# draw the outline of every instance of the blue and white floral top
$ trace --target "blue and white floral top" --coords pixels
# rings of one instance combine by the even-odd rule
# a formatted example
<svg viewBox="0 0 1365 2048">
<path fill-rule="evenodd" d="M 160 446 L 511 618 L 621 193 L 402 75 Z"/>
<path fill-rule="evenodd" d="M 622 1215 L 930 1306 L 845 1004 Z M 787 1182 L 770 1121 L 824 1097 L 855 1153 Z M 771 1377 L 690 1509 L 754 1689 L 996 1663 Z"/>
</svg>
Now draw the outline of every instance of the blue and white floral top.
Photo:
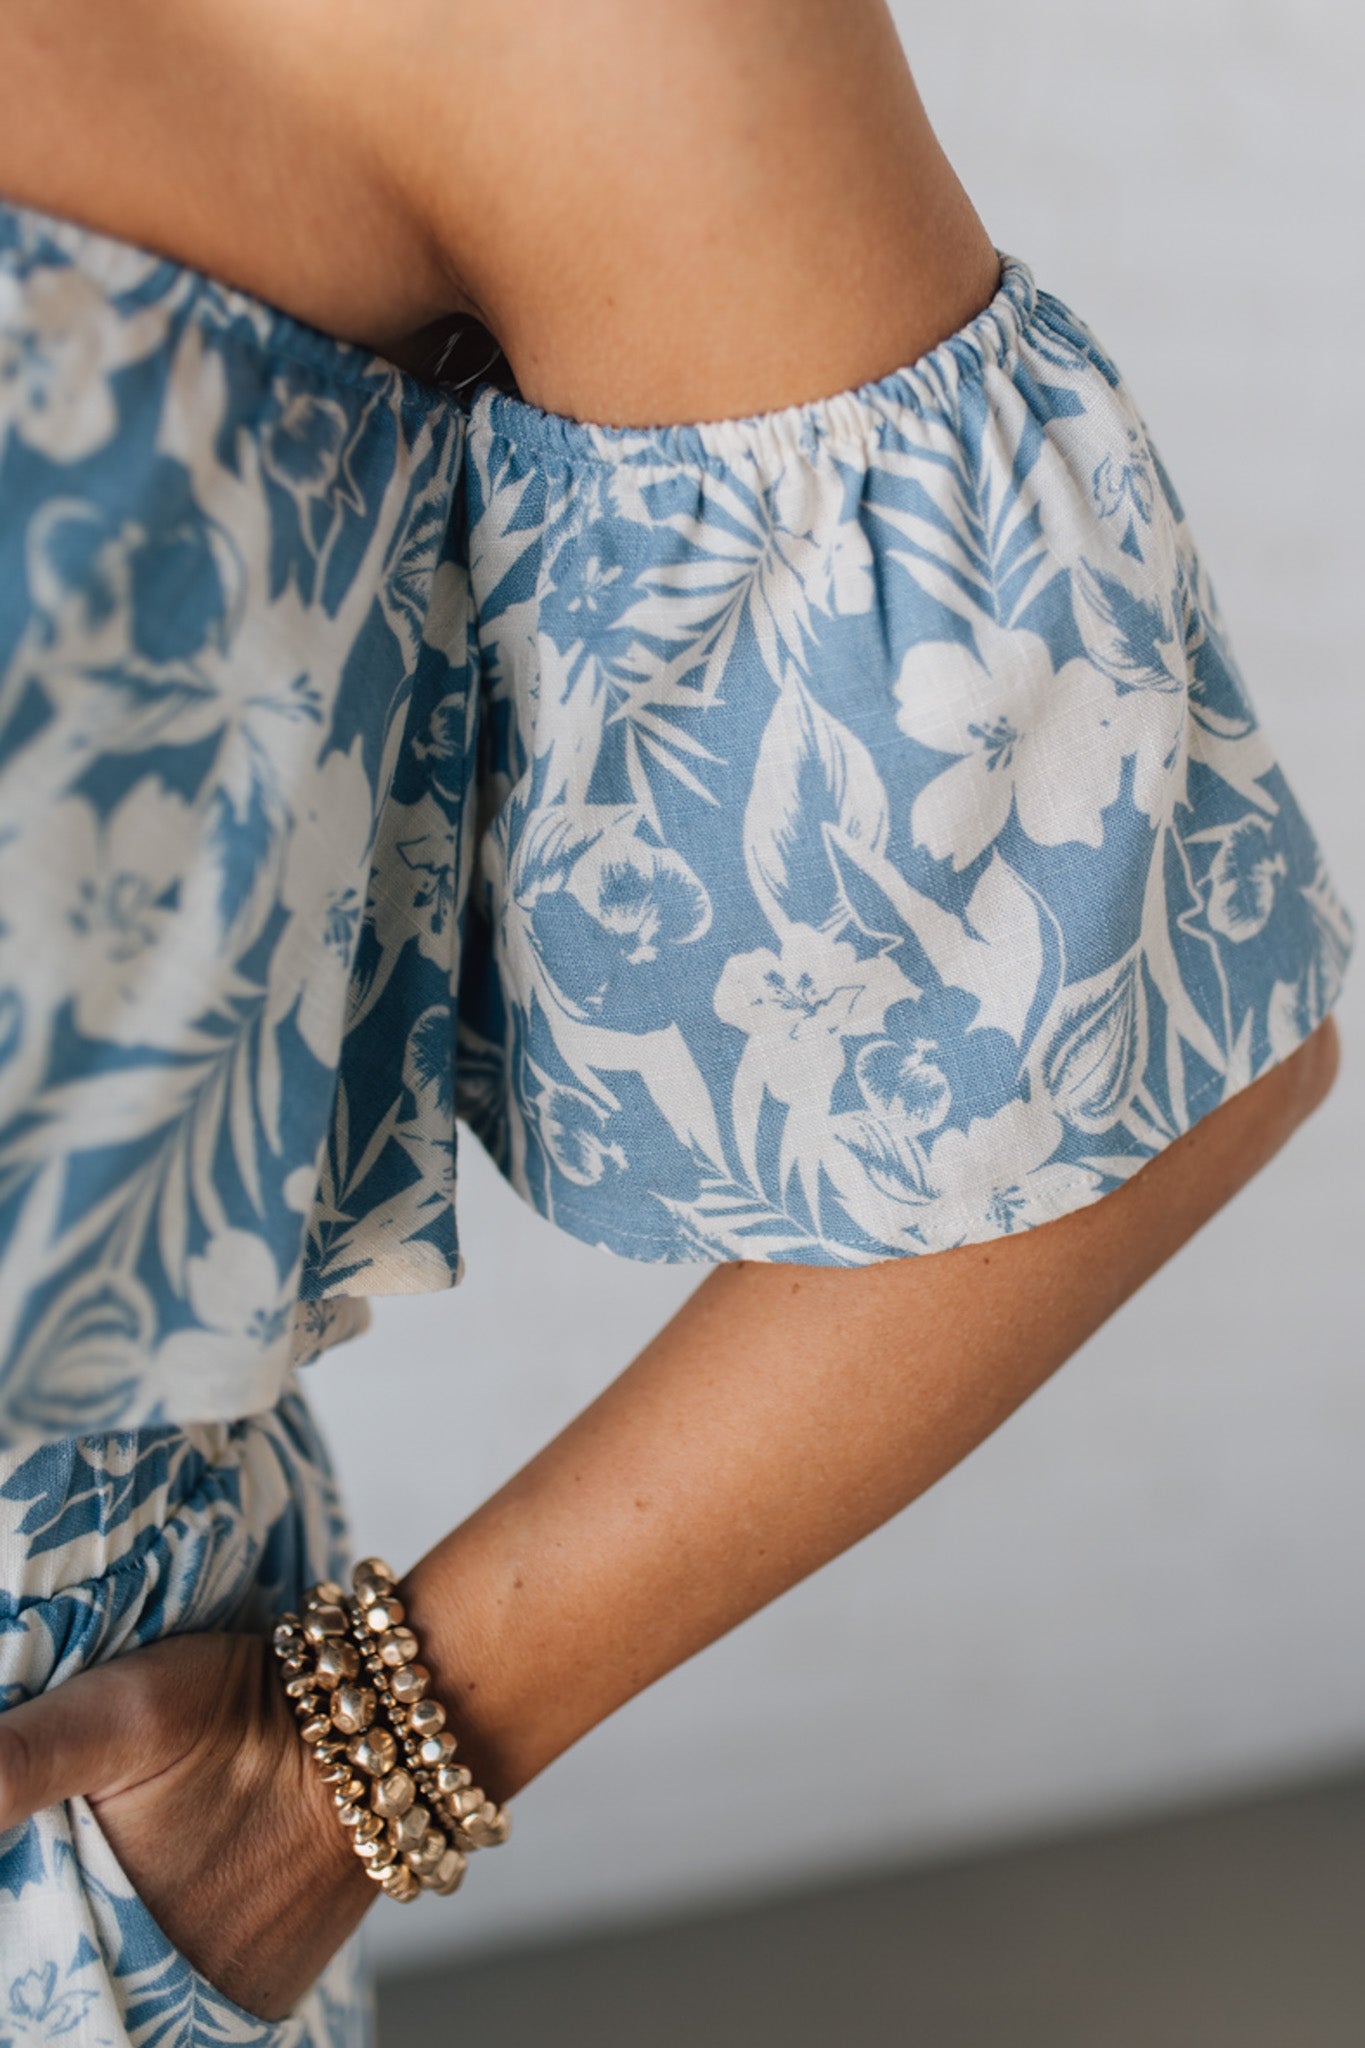
<svg viewBox="0 0 1365 2048">
<path fill-rule="evenodd" d="M 291 1363 L 361 1326 L 367 1295 L 441 1288 L 457 1279 L 456 1115 L 537 1208 L 588 1241 L 637 1259 L 856 1263 L 917 1254 L 1027 1228 L 1099 1198 L 1307 1037 L 1339 996 L 1354 929 L 1245 692 L 1181 508 L 1124 384 L 1087 329 L 1009 258 L 990 306 L 918 363 L 855 391 L 752 419 L 640 432 L 580 425 L 486 386 L 467 402 L 177 265 L 27 210 L 0 207 L 0 1442 L 270 1407 Z"/>
</svg>

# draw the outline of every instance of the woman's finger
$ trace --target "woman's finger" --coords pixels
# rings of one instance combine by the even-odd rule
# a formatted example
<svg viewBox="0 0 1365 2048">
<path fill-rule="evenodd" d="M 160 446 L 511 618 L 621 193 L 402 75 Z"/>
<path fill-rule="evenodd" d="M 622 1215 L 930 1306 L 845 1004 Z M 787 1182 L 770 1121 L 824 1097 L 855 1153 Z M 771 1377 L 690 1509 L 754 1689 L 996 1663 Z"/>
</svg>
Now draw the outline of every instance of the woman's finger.
<svg viewBox="0 0 1365 2048">
<path fill-rule="evenodd" d="M 156 1681 L 154 1646 L 78 1673 L 53 1690 L 0 1714 L 0 1830 L 15 1826 L 40 1809 L 80 1793 L 96 1800 L 141 1782 L 177 1758 L 167 1750 L 167 1701 Z"/>
</svg>

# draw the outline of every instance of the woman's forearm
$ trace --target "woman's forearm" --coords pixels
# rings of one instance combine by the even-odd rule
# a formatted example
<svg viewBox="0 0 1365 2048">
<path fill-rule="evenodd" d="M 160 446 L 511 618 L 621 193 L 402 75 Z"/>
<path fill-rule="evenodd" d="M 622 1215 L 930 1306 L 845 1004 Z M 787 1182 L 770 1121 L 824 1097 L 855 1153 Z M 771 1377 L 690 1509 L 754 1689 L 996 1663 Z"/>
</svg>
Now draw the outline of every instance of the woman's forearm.
<svg viewBox="0 0 1365 2048">
<path fill-rule="evenodd" d="M 1116 1193 L 1021 1235 L 856 1271 L 744 1266 L 720 1268 L 633 1365 L 539 1455 L 410 1571 L 401 1588 L 435 1686 L 480 1786 L 503 1800 L 616 1707 L 892 1514 L 974 1446 L 1277 1150 L 1329 1089 L 1339 1058 L 1331 1015 L 1296 1052 L 1196 1124 Z M 258 1636 L 179 1635 L 87 1671 L 0 1716 L 0 1830 L 78 1791 L 90 1798 L 125 1871 L 167 1934 L 213 1982 L 264 2015 L 281 2016 L 363 1914 L 374 1893 L 334 1821 L 331 1796 L 299 1744 L 287 1701 Z"/>
<path fill-rule="evenodd" d="M 407 359 L 415 326 L 483 313 L 505 349 L 524 396 L 559 413 L 619 423 L 697 420 L 780 407 L 823 396 L 891 372 L 980 312 L 999 284 L 994 247 L 931 134 L 883 0 L 392 0 L 386 8 L 335 8 L 329 0 L 138 0 L 113 15 L 87 0 L 0 9 L 0 190 L 161 250 L 263 294 L 293 314 Z M 1330 1019 L 1293 1055 L 1204 1118 L 1117 1192 L 1056 1222 L 859 1271 L 749 1265 L 722 1267 L 602 1397 L 409 1571 L 402 1589 L 440 1703 L 480 1786 L 500 1802 L 515 1793 L 618 1706 L 894 1515 L 989 1434 L 1278 1148 L 1331 1084 L 1337 1033 Z M 1046 325 L 1033 331 L 999 395 L 1023 404 L 1028 439 L 990 445 L 1012 507 L 1003 526 L 995 482 L 972 481 L 995 401 L 976 383 L 955 425 L 949 408 L 892 407 L 926 428 L 905 457 L 887 447 L 884 466 L 807 461 L 806 438 L 782 440 L 785 453 L 741 472 L 724 463 L 687 466 L 697 495 L 715 488 L 714 546 L 636 557 L 641 532 L 662 534 L 678 513 L 673 489 L 646 482 L 649 466 L 574 458 L 572 486 L 560 494 L 560 522 L 588 541 L 599 517 L 619 555 L 605 581 L 616 581 L 613 634 L 627 650 L 615 670 L 584 643 L 585 677 L 553 705 L 540 662 L 514 677 L 522 645 L 535 646 L 537 610 L 488 601 L 486 538 L 504 520 L 536 526 L 558 459 L 544 461 L 510 437 L 469 433 L 467 474 L 477 482 L 480 446 L 498 446 L 514 473 L 465 532 L 457 515 L 425 625 L 417 598 L 421 549 L 371 550 L 375 584 L 342 607 L 361 620 L 388 605 L 463 661 L 471 617 L 486 651 L 491 705 L 521 720 L 527 758 L 573 751 L 582 776 L 562 813 L 601 845 L 603 887 L 589 920 L 608 949 L 625 925 L 600 794 L 620 791 L 606 739 L 593 770 L 593 727 L 574 724 L 584 691 L 632 691 L 637 646 L 686 648 L 695 630 L 662 594 L 685 592 L 705 609 L 720 589 L 765 586 L 770 560 L 782 563 L 778 610 L 755 606 L 751 629 L 761 657 L 708 658 L 706 692 L 733 707 L 713 752 L 669 722 L 676 707 L 653 683 L 631 713 L 698 747 L 715 770 L 715 813 L 699 809 L 668 854 L 684 872 L 710 815 L 736 828 L 732 873 L 707 863 L 695 897 L 719 908 L 731 881 L 763 860 L 738 843 L 742 807 L 761 801 L 771 751 L 755 750 L 759 718 L 781 740 L 768 684 L 776 684 L 784 719 L 829 695 L 860 754 L 841 751 L 826 765 L 842 819 L 847 761 L 867 754 L 871 807 L 854 808 L 847 834 L 865 844 L 890 830 L 920 841 L 912 810 L 938 784 L 921 850 L 946 863 L 937 915 L 966 892 L 965 864 L 988 844 L 993 830 L 1015 812 L 1022 840 L 1089 851 L 1117 791 L 1120 759 L 1133 762 L 1132 801 L 1156 824 L 1181 803 L 1184 759 L 1173 748 L 1184 703 L 1175 669 L 1152 669 L 1142 749 L 1100 741 L 1130 674 L 1128 653 L 1081 690 L 1077 623 L 1065 621 L 1067 579 L 1096 575 L 1082 554 L 1071 564 L 1090 425 L 1067 417 L 1064 388 L 1048 395 Z M 0 1715 L 0 1829 L 83 1794 L 126 1877 L 170 1938 L 218 1985 L 263 2013 L 281 2015 L 374 1896 L 336 1822 L 335 1797 L 298 1742 L 292 1707 L 259 1635 L 197 1634 L 171 1605 L 155 1624 L 188 1632 L 80 1672 Z M 787 1132 L 811 1132 L 859 1078 L 863 1053 L 837 1082 L 817 1055 L 809 1070 L 795 1007 L 847 999 L 844 988 L 825 991 L 801 965 L 802 948 L 829 937 L 833 903 L 854 917 L 839 880 L 835 896 L 793 884 L 782 925 L 751 902 L 710 957 L 727 977 L 770 926 L 787 963 L 743 1002 L 768 1020 L 747 1060 L 755 1146 L 767 1120 L 760 1076 L 779 1039 Z M 838 596 L 842 517 L 848 488 L 870 506 L 882 486 L 871 479 L 898 477 L 882 511 L 938 580 L 901 590 L 872 577 L 864 615 Z M 1310 953 L 1306 923 L 1295 984 L 1276 983 L 1262 1026 L 1249 1010 L 1227 1027 L 1221 1080 L 1234 1091 L 1253 1047 L 1282 1045 L 1301 1003 L 1332 987 L 1330 946 L 1349 952 L 1349 925 L 1319 937 Z M 960 643 L 943 655 L 942 708 L 971 736 L 968 792 L 935 814 L 944 781 L 888 771 L 903 742 L 930 749 L 951 736 L 933 713 L 940 675 L 931 663 L 913 676 L 894 666 L 938 639 Z M 1096 961 L 1098 937 L 1138 929 L 1145 945 L 1155 899 L 1143 895 L 1139 840 L 1117 860 L 1076 931 L 1071 974 Z M 104 449 L 87 536 L 119 532 L 114 567 L 141 555 L 148 369 L 128 446 L 130 496 L 125 506 Z M 208 383 L 167 373 L 169 439 L 158 435 L 156 461 L 188 460 L 192 419 L 213 424 L 223 375 L 216 351 L 192 352 Z M 238 435 L 243 463 L 263 466 L 277 431 L 281 390 L 293 390 L 275 351 L 230 330 L 265 407 L 259 431 Z M 1111 452 L 1092 470 L 1101 521 L 1130 501 L 1136 518 L 1157 489 L 1125 456 L 1123 413 L 1105 412 Z M 699 979 L 686 1017 L 716 1049 L 693 1068 L 698 1089 L 722 1075 L 739 1043 L 700 1030 L 709 1004 L 723 1031 L 757 1040 L 719 980 Z M 920 546 L 914 468 L 948 459 L 956 480 L 951 552 Z M 256 499 L 223 459 L 185 469 L 186 489 L 211 529 L 221 489 L 239 505 L 251 547 L 264 527 Z M 314 455 L 327 473 L 327 445 L 303 435 L 276 483 L 293 548 L 322 498 L 309 487 Z M 81 596 L 104 591 L 103 557 L 58 549 L 49 567 L 62 606 L 73 611 L 72 648 L 89 649 Z M 281 661 L 314 618 L 352 675 L 368 646 L 330 639 L 329 579 L 297 610 L 294 583 L 282 598 Z M 434 473 L 414 464 L 375 487 L 387 498 L 410 482 L 413 519 L 428 520 L 434 549 L 444 515 Z M 337 728 L 281 784 L 281 805 L 297 805 L 299 844 L 317 795 L 310 777 L 335 751 Z M 1255 939 L 1260 925 L 1227 909 L 1234 864 L 1210 881 L 1203 934 Z M 669 874 L 654 842 L 664 840 L 649 799 L 625 866 L 626 897 L 643 874 Z M 771 822 L 774 844 L 815 845 L 825 812 L 781 799 Z M 991 526 L 988 584 L 958 608 L 945 591 L 960 583 L 958 543 L 973 550 Z M 568 551 L 557 571 L 564 618 L 581 605 L 601 564 Z M 521 760 L 470 767 L 469 813 L 497 804 Z M 513 974 L 493 989 L 535 1048 L 535 988 L 518 990 Z M 511 1082 L 511 1114 L 554 1117 L 540 1080 Z M 613 1017 L 625 981 L 603 980 L 600 1020 L 634 1036 L 633 995 Z M 508 953 L 540 946 L 537 903 L 517 903 Z M 506 590 L 545 580 L 533 547 L 496 575 Z M 1022 663 L 1023 730 L 1002 712 L 1022 640 L 1038 639 Z M 616 1074 L 612 1046 L 592 1036 L 575 1042 L 573 1062 Z M 145 651 L 133 616 L 152 588 L 115 606 L 140 676 Z M 991 724 L 977 722 L 977 682 L 961 681 L 972 646 L 988 680 Z M 813 748 L 776 745 L 792 787 L 804 786 Z M 659 986 L 704 972 L 682 938 Z M 596 950 L 574 963 L 572 941 L 543 963 L 547 980 L 571 965 L 587 979 Z M 1187 565 L 1141 584 L 1163 614 Z M 1009 936 L 997 892 L 991 955 L 1008 978 Z M 241 1522 L 241 1592 L 259 1563 L 255 1529 Z M 300 1530 L 327 1519 L 306 1488 L 288 1510 Z M 623 1143 L 627 1190 L 662 1185 Z M 808 527 L 783 507 L 812 489 L 827 504 Z M 731 497 L 752 503 L 732 557 L 725 539 Z M 1010 1111 L 1033 1103 L 1041 1066 L 1022 1066 Z M 1167 1083 L 1181 1115 L 1190 1107 L 1183 1060 L 1170 1059 Z M 924 1006 L 959 1033 L 959 987 Z M 359 501 L 345 460 L 335 480 L 337 518 Z M 1012 333 L 1023 272 L 1003 294 L 998 334 Z M 905 633 L 876 630 L 903 599 L 916 609 Z M 1053 506 L 1065 541 L 1055 574 L 1045 537 Z M 1065 868 L 1072 895 L 1101 874 L 1089 861 Z M 1258 1004 L 1281 955 L 1235 948 L 1261 962 Z M 184 549 L 164 520 L 156 543 L 175 567 Z M 983 1105 L 976 1089 L 955 1094 L 955 1125 Z M 67 640 L 59 634 L 44 673 L 66 677 Z M 1171 1034 L 1180 1028 L 1164 970 L 1155 972 Z M 1267 873 L 1289 876 L 1288 856 L 1253 848 Z M 898 967 L 877 1020 L 912 988 Z M 1008 1191 L 974 1215 L 1005 1227 Z M 244 644 L 272 645 L 247 603 Z M 351 415 L 304 393 L 303 417 Z M 578 899 L 566 864 L 556 879 L 558 908 Z M 896 927 L 863 924 L 857 957 Z M 1071 807 L 1072 778 L 1094 765 L 1084 803 Z M 1187 820 L 1171 843 L 1221 836 Z M 179 487 L 147 486 L 174 519 Z M 837 1030 L 836 1070 L 852 1054 L 853 1029 Z M 982 1078 L 991 1066 L 992 1033 L 975 1041 Z M 623 953 L 619 972 L 644 965 L 650 945 Z M 900 1217 L 878 1244 L 909 1246 Z M 439 1488 L 439 1457 L 425 1462 L 420 1483 Z M 1116 526 L 1096 559 L 1129 547 Z M 974 1120 L 934 1141 L 963 1147 Z M 972 336 L 943 358 L 962 369 Z M 87 1646 L 88 1655 L 121 1648 L 126 1636 Z M 127 291 L 116 308 L 121 323 L 141 291 Z M 880 432 L 870 407 L 855 438 Z M 1200 937 L 1182 909 L 1177 920 L 1190 941 Z M 592 712 L 620 726 L 621 707 Z"/>
<path fill-rule="evenodd" d="M 719 1268 L 627 1370 L 505 1486 L 415 1565 L 401 1587 L 435 1682 L 479 1781 L 496 1799 L 507 1798 L 619 1705 L 895 1514 L 978 1444 L 1274 1154 L 1327 1090 L 1336 1067 L 1336 1030 L 1330 1018 L 1297 1053 L 1220 1107 L 1104 1200 L 1014 1237 L 858 1270 L 736 1265 Z"/>
</svg>

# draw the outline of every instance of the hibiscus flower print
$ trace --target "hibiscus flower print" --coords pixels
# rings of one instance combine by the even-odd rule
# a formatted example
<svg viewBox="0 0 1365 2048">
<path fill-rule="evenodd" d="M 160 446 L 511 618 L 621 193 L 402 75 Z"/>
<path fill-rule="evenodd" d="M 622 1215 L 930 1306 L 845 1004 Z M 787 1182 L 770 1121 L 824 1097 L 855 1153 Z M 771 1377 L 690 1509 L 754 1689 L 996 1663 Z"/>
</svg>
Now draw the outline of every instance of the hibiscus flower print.
<svg viewBox="0 0 1365 2048">
<path fill-rule="evenodd" d="M 939 1048 L 932 1038 L 916 1037 L 908 1045 L 878 1039 L 860 1049 L 853 1069 L 865 1107 L 831 1116 L 828 1134 L 833 1143 L 822 1148 L 822 1160 L 851 1215 L 874 1237 L 886 1231 L 885 1201 L 918 1209 L 931 1195 L 924 1139 L 944 1122 L 953 1101 L 950 1081 L 934 1057 Z M 907 1228 L 917 1229 L 918 1217 L 906 1216 Z"/>
<path fill-rule="evenodd" d="M 0 463 L 13 492 L 13 612 L 0 661 L 0 1197 L 12 1242 L 0 1299 L 0 1432 L 236 1411 L 275 1398 L 295 1340 L 315 1348 L 353 1326 L 346 1290 L 417 1291 L 459 1278 L 455 1120 L 463 1113 L 514 1185 L 578 1236 L 633 1257 L 859 1263 L 1010 1234 L 1089 1202 L 1311 1032 L 1338 996 L 1353 930 L 1243 688 L 1183 513 L 1127 388 L 1085 327 L 1008 257 L 990 306 L 918 361 L 858 389 L 746 419 L 615 430 L 551 415 L 499 387 L 417 393 L 402 374 L 195 275 L 40 228 L 26 242 L 0 205 Z"/>
<path fill-rule="evenodd" d="M 1233 823 L 1187 834 L 1186 844 L 1210 843 L 1217 847 L 1206 883 L 1206 915 L 1210 928 L 1233 944 L 1244 944 L 1265 929 L 1277 899 L 1277 887 L 1289 874 L 1285 850 L 1273 847 L 1274 822 L 1260 813 L 1249 813 Z"/>
<path fill-rule="evenodd" d="M 1046 1105 L 1015 1098 L 988 1117 L 970 1119 L 965 1129 L 942 1128 L 931 1146 L 930 1169 L 939 1201 L 927 1228 L 943 1232 L 942 1243 L 974 1242 L 1024 1230 L 1061 1214 L 1100 1190 L 1104 1182 L 1100 1173 L 1054 1159 L 1064 1135 L 1063 1121 Z"/>
<path fill-rule="evenodd" d="M 611 1174 L 625 1174 L 629 1162 L 621 1145 L 605 1136 L 610 1110 L 581 1090 L 552 1080 L 530 1061 L 527 1067 L 535 1089 L 528 1097 L 531 1124 L 555 1167 L 572 1184 L 581 1188 L 595 1187 Z"/>
<path fill-rule="evenodd" d="M 150 312 L 129 315 L 110 326 L 106 293 L 73 266 L 41 266 L 17 273 L 0 268 L 0 437 L 6 426 L 32 448 L 53 461 L 71 462 L 87 457 L 108 442 L 116 431 L 118 417 L 110 386 L 110 375 L 126 364 L 150 353 L 165 334 L 165 318 Z"/>
<path fill-rule="evenodd" d="M 95 718 L 86 746 L 118 719 L 118 737 L 125 743 L 141 734 L 127 723 L 128 703 L 109 686 L 136 687 L 139 699 L 164 691 L 171 716 L 211 696 L 210 670 L 214 657 L 230 653 L 241 619 L 244 569 L 232 539 L 188 502 L 151 532 L 142 522 L 81 498 L 52 498 L 31 521 L 26 537 L 26 570 L 35 603 L 33 642 L 44 650 L 45 688 L 66 692 L 81 678 L 111 698 L 102 718 Z"/>
<path fill-rule="evenodd" d="M 861 961 L 851 943 L 832 940 L 812 928 L 798 925 L 789 929 L 779 953 L 767 948 L 730 957 L 723 970 L 713 998 L 716 1016 L 748 1034 L 749 1052 L 770 1095 L 789 1105 L 827 1099 L 845 1065 L 847 1037 L 878 1034 L 890 1006 L 917 993 L 894 962 L 883 956 Z"/>
<path fill-rule="evenodd" d="M 1130 451 L 1127 460 L 1117 460 L 1112 452 L 1105 454 L 1095 468 L 1092 478 L 1092 493 L 1101 518 L 1136 517 L 1144 526 L 1151 523 L 1155 500 L 1155 486 L 1150 464 L 1137 429 L 1130 427 L 1127 435 Z"/>
<path fill-rule="evenodd" d="M 1119 793 L 1122 752 L 1114 726 L 1115 694 L 1111 685 L 1081 661 L 1055 671 L 1045 643 L 1034 635 L 1004 634 L 981 619 L 974 623 L 975 648 L 963 641 L 918 643 L 905 657 L 896 686 L 900 729 L 925 746 L 958 758 L 938 773 L 913 802 L 911 834 L 936 857 L 966 868 L 1005 830 L 1013 808 L 1027 837 L 1050 846 L 1077 839 L 1097 848 L 1103 840 L 1102 811 Z M 1087 773 L 1062 777 L 1057 766 L 1072 749 L 1085 755 Z"/>
<path fill-rule="evenodd" d="M 470 691 L 456 688 L 442 696 L 432 710 L 423 730 L 417 733 L 410 742 L 411 758 L 425 767 L 435 787 L 447 801 L 458 802 L 463 794 L 469 771 L 468 754 L 470 743 Z"/>
<path fill-rule="evenodd" d="M 624 573 L 620 564 L 605 564 L 592 552 L 576 571 L 571 588 L 573 593 L 566 598 L 565 609 L 570 613 L 581 611 L 596 614 L 601 608 L 608 592 Z"/>
<path fill-rule="evenodd" d="M 916 1134 L 931 1131 L 943 1123 L 951 1107 L 952 1089 L 942 1069 L 931 1056 L 938 1050 L 936 1040 L 917 1036 L 907 1047 L 886 1039 L 862 1047 L 855 1062 L 855 1074 L 865 1103 L 888 1121 Z"/>
<path fill-rule="evenodd" d="M 5 2009 L 0 2012 L 0 2048 L 19 2048 L 20 2043 L 42 2044 L 73 2035 L 98 1995 L 93 1988 L 59 1987 L 56 1963 L 50 1960 L 16 1975 L 10 1982 Z"/>
<path fill-rule="evenodd" d="M 602 830 L 573 865 L 565 887 L 595 922 L 618 940 L 628 964 L 649 964 L 657 959 L 662 946 L 688 944 L 704 936 L 711 923 L 711 901 L 688 863 L 670 848 L 652 845 L 624 825 Z"/>
<path fill-rule="evenodd" d="M 48 1013 L 69 999 L 77 1026 L 87 1038 L 185 1051 L 196 1044 L 195 1024 L 221 975 L 216 961 L 222 930 L 213 908 L 215 863 L 207 824 L 182 797 L 151 778 L 142 781 L 104 818 L 88 800 L 75 796 L 55 806 L 7 848 L 0 841 L 0 898 L 6 907 L 0 954 L 22 968 L 30 999 L 42 992 Z"/>
<path fill-rule="evenodd" d="M 281 384 L 273 399 L 273 412 L 262 429 L 261 460 L 267 475 L 293 497 L 302 519 L 306 517 L 311 505 L 324 500 L 336 481 L 348 430 L 347 415 L 337 402 Z"/>
<path fill-rule="evenodd" d="M 1151 694 L 1121 691 L 1109 676 L 1081 657 L 1056 666 L 1042 636 L 1017 627 L 1007 630 L 981 615 L 972 623 L 972 641 L 919 641 L 904 658 L 895 688 L 900 729 L 924 746 L 958 757 L 917 795 L 911 811 L 911 834 L 936 857 L 964 869 L 1001 835 L 1013 814 L 1024 834 L 1037 845 L 1058 846 L 1074 840 L 1097 849 L 1104 844 L 1104 813 L 1119 795 L 1124 758 L 1154 743 L 1168 754 L 1172 716 Z"/>
<path fill-rule="evenodd" d="M 424 954 L 434 961 L 450 961 L 455 944 L 457 834 L 443 809 L 427 798 L 411 807 L 394 804 L 384 825 L 397 829 L 386 835 L 384 852 L 392 851 L 393 863 L 388 889 L 371 897 L 371 912 L 381 936 L 387 936 L 390 925 L 397 944 L 414 933 Z"/>
<path fill-rule="evenodd" d="M 298 813 L 288 838 L 280 895 L 291 917 L 272 958 L 269 1012 L 272 1022 L 294 1010 L 298 1029 L 317 1060 L 331 1067 L 339 1052 L 346 1011 L 348 977 L 365 909 L 372 803 L 359 740 L 348 754 L 335 751 L 328 756 L 299 794 Z"/>
<path fill-rule="evenodd" d="M 243 1360 L 260 1358 L 287 1345 L 298 1286 L 283 1286 L 270 1250 L 260 1238 L 241 1229 L 225 1228 L 212 1235 L 204 1252 L 186 1260 L 184 1284 L 195 1327 L 171 1334 L 156 1352 L 155 1368 L 166 1384 L 174 1384 L 179 1373 L 192 1371 L 210 1381 L 220 1374 L 225 1384 L 240 1374 Z"/>
</svg>

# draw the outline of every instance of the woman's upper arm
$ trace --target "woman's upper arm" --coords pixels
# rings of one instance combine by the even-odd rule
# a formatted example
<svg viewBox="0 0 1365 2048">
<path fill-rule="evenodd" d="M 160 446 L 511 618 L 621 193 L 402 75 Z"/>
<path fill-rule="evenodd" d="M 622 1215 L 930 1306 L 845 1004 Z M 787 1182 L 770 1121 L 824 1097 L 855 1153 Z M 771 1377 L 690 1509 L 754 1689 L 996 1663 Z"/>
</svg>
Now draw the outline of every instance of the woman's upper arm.
<svg viewBox="0 0 1365 2048">
<path fill-rule="evenodd" d="M 997 283 L 996 254 L 932 135 L 886 7 L 872 0 L 575 0 L 466 0 L 437 7 L 424 0 L 407 43 L 410 84 L 392 97 L 397 175 L 407 191 L 418 192 L 461 295 L 476 304 L 508 353 L 525 395 L 548 408 L 624 424 L 738 414 L 797 402 L 877 376 L 913 358 L 980 308 Z"/>
<path fill-rule="evenodd" d="M 777 407 L 861 382 L 911 359 L 981 307 L 997 281 L 995 252 L 931 134 L 883 0 L 461 0 L 390 0 L 340 9 L 330 0 L 136 0 L 112 11 L 100 0 L 15 0 L 0 12 L 0 193 L 143 245 L 241 286 L 311 323 L 385 351 L 441 316 L 479 310 L 506 350 L 525 394 L 548 408 L 624 423 L 734 414 Z"/>
</svg>

